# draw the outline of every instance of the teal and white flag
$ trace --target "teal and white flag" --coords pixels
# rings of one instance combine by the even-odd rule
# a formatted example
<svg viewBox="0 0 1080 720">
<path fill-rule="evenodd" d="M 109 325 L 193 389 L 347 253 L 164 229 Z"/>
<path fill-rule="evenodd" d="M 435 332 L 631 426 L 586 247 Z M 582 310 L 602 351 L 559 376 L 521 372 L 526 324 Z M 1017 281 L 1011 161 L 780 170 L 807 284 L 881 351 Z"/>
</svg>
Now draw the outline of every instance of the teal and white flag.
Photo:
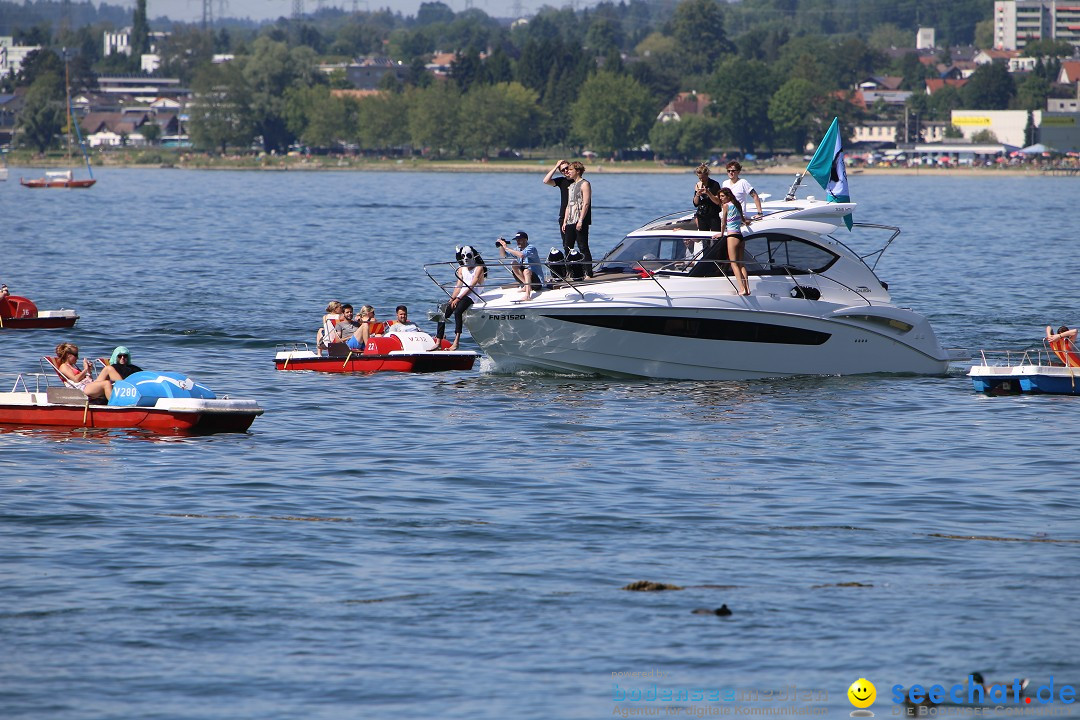
<svg viewBox="0 0 1080 720">
<path fill-rule="evenodd" d="M 813 176 L 826 192 L 828 202 L 850 202 L 850 196 L 838 119 L 835 117 L 807 167 L 807 173 Z M 851 213 L 844 216 L 846 226 L 851 231 L 853 222 Z"/>
</svg>

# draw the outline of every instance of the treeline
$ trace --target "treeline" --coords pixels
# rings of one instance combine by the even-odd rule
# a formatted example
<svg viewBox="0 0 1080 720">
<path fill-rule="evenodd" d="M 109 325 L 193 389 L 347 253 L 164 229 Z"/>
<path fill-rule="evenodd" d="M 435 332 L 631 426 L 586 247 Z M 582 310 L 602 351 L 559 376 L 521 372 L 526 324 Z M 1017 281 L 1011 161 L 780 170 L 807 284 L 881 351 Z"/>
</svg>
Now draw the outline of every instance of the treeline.
<svg viewBox="0 0 1080 720">
<path fill-rule="evenodd" d="M 482 156 L 503 148 L 573 147 L 611 153 L 648 143 L 665 157 L 701 158 L 710 148 L 731 147 L 747 152 L 777 148 L 799 149 L 822 132 L 821 124 L 838 114 L 846 126 L 864 120 L 864 113 L 846 100 L 852 86 L 873 73 L 903 76 L 903 88 L 915 90 L 909 109 L 925 119 L 945 119 L 953 108 L 1041 107 L 1055 89 L 1047 66 L 1018 85 L 999 65 L 980 69 L 965 89 L 942 91 L 927 99 L 922 92 L 925 78 L 937 75 L 913 53 L 897 54 L 889 48 L 912 46 L 916 23 L 938 26 L 938 37 L 969 43 L 978 32 L 989 46 L 992 3 L 985 0 L 926 2 L 865 0 L 751 0 L 729 5 L 712 0 L 632 0 L 615 4 L 607 1 L 587 10 L 545 8 L 526 22 L 507 24 L 474 8 L 458 14 L 441 2 L 424 3 L 414 18 L 381 12 L 349 14 L 330 9 L 300 23 L 283 19 L 251 31 L 178 26 L 159 49 L 162 74 L 179 77 L 195 91 L 187 129 L 198 147 L 223 151 L 247 148 L 259 141 L 266 150 L 283 150 L 297 141 L 313 147 L 372 150 L 411 146 L 442 156 Z M 334 91 L 348 89 L 343 75 L 324 75 L 317 65 L 371 54 L 386 55 L 401 63 L 401 73 L 386 73 L 379 96 L 356 97 Z M 72 72 L 88 86 L 93 73 L 129 59 L 100 57 L 100 35 L 82 28 L 56 31 L 50 44 L 77 48 Z M 707 94 L 712 101 L 705 116 L 688 115 L 679 122 L 658 123 L 656 114 L 681 91 Z M 423 68 L 436 51 L 458 52 L 447 80 L 435 78 Z M 44 61 L 31 57 L 15 84 L 33 84 Z M 871 116 L 901 118 L 904 110 L 875 107 Z M 231 62 L 212 63 L 215 52 L 235 55 Z M 937 60 L 949 62 L 947 50 Z"/>
</svg>

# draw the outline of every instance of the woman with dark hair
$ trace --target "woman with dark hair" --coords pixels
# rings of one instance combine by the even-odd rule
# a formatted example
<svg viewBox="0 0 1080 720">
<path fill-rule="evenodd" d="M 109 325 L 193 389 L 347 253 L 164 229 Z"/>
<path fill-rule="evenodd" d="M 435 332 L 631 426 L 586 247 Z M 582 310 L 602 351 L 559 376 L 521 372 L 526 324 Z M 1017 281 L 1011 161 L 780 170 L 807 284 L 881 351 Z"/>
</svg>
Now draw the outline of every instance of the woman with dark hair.
<svg viewBox="0 0 1080 720">
<path fill-rule="evenodd" d="M 1070 344 L 1075 344 L 1077 338 L 1078 330 L 1076 329 L 1070 329 L 1065 325 L 1059 327 L 1056 333 L 1051 332 L 1051 326 L 1046 326 L 1046 337 L 1048 342 L 1051 342 L 1063 339 L 1067 340 Z"/>
<path fill-rule="evenodd" d="M 430 349 L 439 350 L 444 337 L 446 320 L 452 315 L 455 323 L 455 337 L 448 350 L 457 350 L 463 328 L 463 313 L 480 298 L 479 291 L 483 286 L 487 276 L 487 269 L 483 259 L 471 245 L 455 249 L 459 266 L 456 270 L 457 281 L 449 301 L 443 307 L 443 318 L 437 322 L 435 345 Z"/>
<path fill-rule="evenodd" d="M 723 239 L 727 242 L 728 257 L 732 267 L 732 271 L 738 281 L 740 288 L 740 294 L 746 296 L 750 295 L 747 270 L 742 262 L 744 247 L 744 240 L 742 234 L 742 225 L 749 226 L 749 222 L 745 217 L 741 206 L 730 188 L 721 188 L 719 195 L 721 203 L 721 231 L 712 239 Z"/>
</svg>

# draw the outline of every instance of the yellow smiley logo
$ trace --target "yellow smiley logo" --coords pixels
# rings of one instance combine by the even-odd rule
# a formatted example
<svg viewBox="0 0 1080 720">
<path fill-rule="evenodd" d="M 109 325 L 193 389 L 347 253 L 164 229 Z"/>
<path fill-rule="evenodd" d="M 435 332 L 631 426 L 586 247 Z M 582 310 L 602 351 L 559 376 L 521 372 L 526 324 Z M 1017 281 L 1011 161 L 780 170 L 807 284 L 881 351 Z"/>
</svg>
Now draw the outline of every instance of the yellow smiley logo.
<svg viewBox="0 0 1080 720">
<path fill-rule="evenodd" d="M 876 698 L 876 689 L 874 685 L 864 678 L 860 678 L 848 688 L 848 697 L 851 704 L 857 708 L 863 709 L 868 707 L 873 704 Z"/>
</svg>

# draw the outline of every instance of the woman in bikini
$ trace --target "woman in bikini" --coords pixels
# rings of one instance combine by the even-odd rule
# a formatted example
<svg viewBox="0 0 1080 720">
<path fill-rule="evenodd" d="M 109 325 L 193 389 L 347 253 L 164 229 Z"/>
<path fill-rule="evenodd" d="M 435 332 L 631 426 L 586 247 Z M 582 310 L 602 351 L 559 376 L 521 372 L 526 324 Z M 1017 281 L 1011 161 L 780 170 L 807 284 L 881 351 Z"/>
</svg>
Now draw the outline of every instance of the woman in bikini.
<svg viewBox="0 0 1080 720">
<path fill-rule="evenodd" d="M 721 232 L 713 236 L 713 240 L 722 238 L 727 242 L 728 257 L 740 287 L 740 294 L 746 296 L 750 295 L 748 275 L 742 260 L 745 245 L 742 233 L 742 225 L 749 226 L 749 222 L 745 217 L 741 206 L 730 188 L 721 188 L 718 198 L 722 201 L 721 210 Z"/>
<path fill-rule="evenodd" d="M 92 375 L 92 367 L 88 359 L 83 359 L 84 367 L 80 371 L 75 364 L 78 360 L 79 354 L 79 348 L 71 343 L 60 343 L 55 350 L 58 364 L 58 370 L 71 385 L 85 393 L 89 399 L 103 399 L 107 401 L 111 396 L 112 384 L 123 379 L 113 367 L 107 365 L 95 380 Z"/>
</svg>

